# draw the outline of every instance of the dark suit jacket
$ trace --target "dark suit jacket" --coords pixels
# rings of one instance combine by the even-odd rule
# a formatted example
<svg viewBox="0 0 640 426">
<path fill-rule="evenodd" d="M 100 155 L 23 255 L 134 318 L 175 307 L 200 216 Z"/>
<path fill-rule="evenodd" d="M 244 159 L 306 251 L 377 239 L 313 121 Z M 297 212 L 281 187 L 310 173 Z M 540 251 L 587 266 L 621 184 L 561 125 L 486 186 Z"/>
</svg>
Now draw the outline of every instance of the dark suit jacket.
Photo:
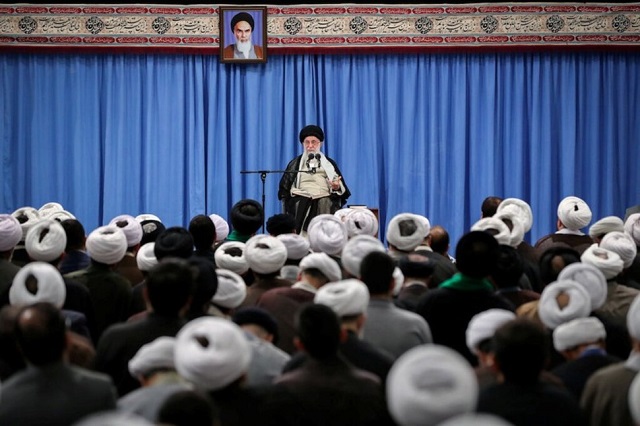
<svg viewBox="0 0 640 426">
<path fill-rule="evenodd" d="M 36 367 L 30 366 L 14 375 L 3 384 L 2 395 L 0 402 L 0 425 L 13 425 L 28 426 L 32 425 L 65 426 L 71 425 L 81 418 L 99 411 L 116 409 L 116 395 L 111 381 L 107 376 L 61 363 L 43 367 Z"/>
</svg>

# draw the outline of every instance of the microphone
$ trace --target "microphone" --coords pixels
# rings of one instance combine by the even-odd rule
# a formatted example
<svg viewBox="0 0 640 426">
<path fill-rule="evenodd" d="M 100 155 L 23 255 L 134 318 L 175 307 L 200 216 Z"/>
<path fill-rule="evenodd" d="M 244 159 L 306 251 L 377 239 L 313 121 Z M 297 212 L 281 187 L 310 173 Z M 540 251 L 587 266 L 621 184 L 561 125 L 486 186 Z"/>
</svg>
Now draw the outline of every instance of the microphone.
<svg viewBox="0 0 640 426">
<path fill-rule="evenodd" d="M 313 165 L 311 165 L 311 160 L 312 162 L 315 158 L 315 156 L 313 153 L 309 153 L 308 158 L 306 162 L 307 167 L 308 167 L 311 174 L 315 174 L 316 172 L 317 163 L 316 163 Z"/>
</svg>

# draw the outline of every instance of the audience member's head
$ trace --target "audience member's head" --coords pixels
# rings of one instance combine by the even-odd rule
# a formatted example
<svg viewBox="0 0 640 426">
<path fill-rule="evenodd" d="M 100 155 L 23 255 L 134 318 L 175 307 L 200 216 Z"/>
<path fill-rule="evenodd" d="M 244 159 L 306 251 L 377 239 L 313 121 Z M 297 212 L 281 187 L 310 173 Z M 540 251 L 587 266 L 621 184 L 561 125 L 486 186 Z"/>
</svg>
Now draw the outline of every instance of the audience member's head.
<svg viewBox="0 0 640 426">
<path fill-rule="evenodd" d="M 548 249 L 540 256 L 539 263 L 540 277 L 543 284 L 546 285 L 558 279 L 558 276 L 563 269 L 570 264 L 580 262 L 580 254 L 574 249 L 566 247 L 553 247 Z"/>
<path fill-rule="evenodd" d="M 503 213 L 508 215 L 513 218 L 518 218 L 523 226 L 525 234 L 531 229 L 533 222 L 533 214 L 530 205 L 526 202 L 517 198 L 508 198 L 501 201 L 497 208 L 496 213 Z"/>
<path fill-rule="evenodd" d="M 591 264 L 599 269 L 604 275 L 607 280 L 613 280 L 624 270 L 624 262 L 617 253 L 598 246 L 595 243 L 583 252 L 580 258 L 583 263 Z"/>
<path fill-rule="evenodd" d="M 636 259 L 637 251 L 637 247 L 630 235 L 624 232 L 613 231 L 606 234 L 601 240 L 600 247 L 618 254 L 623 262 L 624 269 L 630 268 Z"/>
<path fill-rule="evenodd" d="M 356 208 L 349 215 L 345 216 L 345 223 L 348 233 L 348 237 L 350 238 L 356 235 L 367 235 L 374 236 L 377 234 L 379 225 L 376 217 L 371 210 L 364 208 Z"/>
<path fill-rule="evenodd" d="M 329 306 L 342 319 L 343 325 L 353 325 L 358 332 L 364 325 L 365 315 L 369 301 L 369 292 L 366 285 L 360 281 L 355 279 L 347 279 L 340 281 L 326 284 L 318 289 L 314 297 L 314 303 Z"/>
<path fill-rule="evenodd" d="M 523 385 L 535 384 L 547 361 L 548 355 L 547 342 L 544 329 L 538 324 L 528 319 L 519 318 L 505 324 L 496 330 L 492 343 L 496 363 L 506 383 L 511 383 Z"/>
<path fill-rule="evenodd" d="M 489 309 L 473 316 L 468 325 L 466 331 L 466 342 L 467 346 L 471 352 L 478 356 L 481 365 L 483 365 L 483 356 L 493 352 L 491 342 L 496 330 L 507 322 L 514 320 L 516 316 L 513 312 L 502 309 Z"/>
<path fill-rule="evenodd" d="M 197 271 L 195 276 L 191 302 L 189 308 L 187 315 L 188 320 L 205 315 L 208 309 L 211 300 L 217 291 L 218 285 L 217 275 L 215 269 L 215 265 L 207 259 L 200 257 L 192 257 L 187 260 L 191 267 Z"/>
<path fill-rule="evenodd" d="M 385 252 L 385 248 L 381 241 L 374 237 L 367 235 L 358 235 L 351 238 L 345 245 L 342 251 L 341 259 L 344 270 L 352 277 L 359 278 L 362 259 L 371 252 Z"/>
<path fill-rule="evenodd" d="M 614 216 L 607 216 L 597 221 L 590 226 L 589 231 L 589 235 L 597 244 L 601 241 L 604 236 L 610 232 L 624 232 L 624 223 L 620 217 Z"/>
<path fill-rule="evenodd" d="M 494 196 L 489 196 L 484 199 L 481 208 L 481 218 L 491 217 L 495 214 L 500 203 L 503 201 L 502 198 Z"/>
<path fill-rule="evenodd" d="M 136 254 L 136 263 L 138 268 L 145 276 L 152 268 L 158 264 L 158 261 L 154 253 L 155 246 L 155 242 L 150 242 L 140 247 Z"/>
<path fill-rule="evenodd" d="M 221 242 L 225 240 L 229 234 L 229 226 L 226 220 L 220 216 L 216 214 L 212 214 L 208 217 L 213 221 L 215 228 L 216 232 L 216 236 L 215 243 Z"/>
<path fill-rule="evenodd" d="M 430 230 L 430 246 L 433 251 L 442 255 L 446 255 L 448 253 L 450 246 L 450 238 L 448 233 L 443 227 L 439 225 L 434 225 Z"/>
<path fill-rule="evenodd" d="M 607 282 L 603 273 L 596 267 L 587 263 L 577 262 L 569 265 L 562 270 L 558 276 L 558 281 L 570 280 L 576 282 L 585 288 L 589 295 L 591 302 L 591 312 L 603 306 L 606 301 L 607 295 Z"/>
<path fill-rule="evenodd" d="M 200 214 L 193 217 L 190 222 L 188 230 L 192 237 L 194 242 L 195 250 L 202 251 L 211 249 L 216 239 L 216 231 L 214 223 L 209 216 Z"/>
<path fill-rule="evenodd" d="M 554 348 L 568 360 L 577 359 L 587 347 L 593 347 L 604 348 L 604 343 L 606 336 L 606 331 L 604 325 L 598 318 L 592 317 L 575 319 L 560 325 L 553 330 L 553 340 Z"/>
<path fill-rule="evenodd" d="M 249 265 L 245 257 L 246 244 L 238 241 L 232 241 L 221 244 L 215 252 L 214 257 L 217 268 L 227 269 L 241 275 L 245 274 L 249 269 Z"/>
<path fill-rule="evenodd" d="M 387 238 L 388 244 L 399 251 L 408 252 L 412 251 L 423 242 L 428 233 L 424 223 L 417 215 L 410 213 L 402 213 L 393 217 L 390 221 L 387 227 Z"/>
<path fill-rule="evenodd" d="M 268 235 L 261 234 L 253 236 L 247 241 L 244 254 L 250 269 L 259 276 L 275 276 L 284 265 L 287 259 L 287 248 L 278 238 Z"/>
<path fill-rule="evenodd" d="M 16 340 L 21 351 L 28 362 L 37 366 L 44 366 L 61 361 L 66 348 L 66 335 L 67 329 L 64 317 L 59 309 L 47 302 L 39 302 L 21 309 L 16 321 L 15 332 Z"/>
<path fill-rule="evenodd" d="M 297 265 L 302 258 L 309 254 L 310 250 L 310 244 L 308 239 L 297 234 L 291 233 L 285 233 L 277 236 L 276 238 L 282 242 L 285 246 L 287 251 L 287 265 Z"/>
<path fill-rule="evenodd" d="M 311 357 L 320 360 L 324 360 L 336 357 L 341 339 L 341 327 L 339 319 L 331 308 L 321 304 L 310 304 L 303 307 L 298 313 L 295 320 L 296 336 L 295 340 L 297 346 Z"/>
<path fill-rule="evenodd" d="M 361 269 L 360 278 L 366 285 L 371 296 L 388 296 L 393 288 L 394 281 L 393 276 L 395 268 L 395 262 L 387 253 L 374 251 L 366 255 L 361 262 L 360 271 Z"/>
<path fill-rule="evenodd" d="M 86 241 L 86 246 L 88 254 L 94 263 L 106 265 L 115 265 L 119 263 L 125 255 L 127 250 L 127 242 L 125 234 L 119 227 L 112 225 L 100 227 L 90 233 Z"/>
<path fill-rule="evenodd" d="M 249 368 L 251 357 L 251 351 L 248 341 L 239 326 L 226 319 L 211 317 L 202 317 L 191 321 L 182 328 L 176 337 L 175 361 L 176 369 L 181 376 L 192 383 L 199 389 L 206 391 L 215 391 L 232 386 L 234 383 L 240 385 Z"/>
<path fill-rule="evenodd" d="M 19 221 L 13 216 L 6 214 L 0 214 L 0 254 L 5 258 L 9 258 L 12 251 L 22 238 L 22 230 Z"/>
<path fill-rule="evenodd" d="M 296 229 L 296 222 L 295 217 L 287 213 L 283 213 L 281 214 L 276 214 L 270 217 L 267 221 L 266 225 L 266 229 L 269 234 L 273 236 L 277 236 L 283 234 L 295 233 Z"/>
<path fill-rule="evenodd" d="M 25 206 L 18 209 L 14 211 L 11 215 L 18 220 L 20 224 L 22 232 L 22 236 L 21 241 L 24 241 L 27 233 L 31 226 L 32 226 L 40 220 L 40 216 L 38 210 L 34 208 L 29 206 Z"/>
<path fill-rule="evenodd" d="M 128 251 L 135 251 L 142 239 L 143 235 L 143 230 L 141 224 L 132 216 L 124 214 L 113 218 L 109 224 L 116 226 L 122 230 L 126 236 Z"/>
<path fill-rule="evenodd" d="M 323 252 L 329 255 L 339 255 L 347 242 L 348 238 L 348 232 L 344 223 L 340 219 L 333 215 L 326 214 L 322 214 L 314 217 L 309 223 L 307 231 L 311 250 L 315 252 Z"/>
<path fill-rule="evenodd" d="M 438 345 L 422 345 L 413 348 L 403 354 L 394 364 L 389 373 L 386 383 L 386 392 L 389 411 L 396 423 L 401 426 L 437 425 L 449 418 L 460 414 L 473 412 L 476 408 L 479 389 L 475 373 L 467 361 L 457 352 L 447 347 Z"/>
<path fill-rule="evenodd" d="M 628 233 L 632 237 L 636 244 L 636 246 L 640 247 L 640 213 L 634 213 L 629 216 L 626 220 L 624 225 L 624 229 L 626 233 Z"/>
<path fill-rule="evenodd" d="M 311 253 L 303 258 L 300 263 L 300 270 L 304 280 L 305 277 L 309 281 L 315 281 L 310 284 L 317 284 L 318 288 L 326 283 L 338 281 L 341 279 L 341 269 L 337 262 L 325 253 Z"/>
<path fill-rule="evenodd" d="M 464 235 L 459 241 L 456 248 L 456 260 L 458 270 L 463 274 L 473 278 L 485 278 L 495 269 L 496 255 L 498 244 L 494 237 L 483 231 L 473 231 Z"/>
<path fill-rule="evenodd" d="M 54 220 L 45 219 L 40 221 L 30 228 L 25 239 L 25 248 L 29 256 L 32 260 L 52 263 L 57 264 L 65 250 L 67 243 L 67 239 L 65 231 L 61 224 Z"/>
<path fill-rule="evenodd" d="M 276 344 L 279 338 L 279 334 L 278 325 L 274 317 L 267 311 L 258 307 L 244 307 L 235 312 L 232 318 L 233 322 L 248 332 L 263 340 Z"/>
<path fill-rule="evenodd" d="M 571 230 L 576 231 L 581 229 L 588 225 L 592 217 L 592 213 L 586 202 L 579 198 L 574 196 L 570 196 L 563 199 L 558 205 L 557 214 L 559 222 L 559 229 L 565 228 Z"/>
<path fill-rule="evenodd" d="M 491 279 L 497 288 L 505 288 L 518 286 L 519 281 L 524 271 L 524 264 L 522 258 L 516 249 L 510 246 L 500 245 L 496 251 L 496 262 L 494 270 L 491 273 Z"/>
<path fill-rule="evenodd" d="M 167 336 L 162 336 L 142 346 L 128 362 L 128 371 L 132 376 L 140 381 L 143 385 L 156 374 L 168 371 L 175 371 L 174 353 L 176 338 Z"/>
<path fill-rule="evenodd" d="M 151 242 L 155 242 L 159 235 L 167 229 L 164 224 L 158 220 L 148 219 L 140 222 L 143 231 L 143 235 L 140 243 L 142 246 L 146 244 Z"/>
<path fill-rule="evenodd" d="M 84 249 L 86 237 L 84 228 L 81 222 L 75 219 L 68 219 L 61 222 L 61 224 L 65 232 L 67 239 L 67 243 L 65 248 L 65 252 L 69 252 L 75 250 L 80 250 Z"/>
<path fill-rule="evenodd" d="M 234 309 L 241 305 L 244 300 L 245 301 L 247 288 L 245 283 L 241 276 L 234 272 L 226 269 L 219 269 L 216 269 L 218 283 L 218 287 L 211 301 L 212 304 L 226 311 Z"/>
<path fill-rule="evenodd" d="M 212 426 L 217 425 L 218 413 L 218 409 L 213 401 L 208 395 L 192 390 L 184 390 L 173 394 L 163 402 L 158 413 L 158 423 L 175 426 Z"/>
<path fill-rule="evenodd" d="M 545 287 L 540 298 L 538 308 L 538 313 L 541 321 L 548 329 L 554 329 L 560 325 L 574 319 L 587 317 L 591 311 L 591 298 L 585 287 L 577 282 L 569 280 L 563 280 L 554 282 Z"/>
<path fill-rule="evenodd" d="M 60 309 L 64 304 L 66 297 L 66 287 L 63 279 L 58 269 L 49 263 L 41 262 L 31 262 L 21 268 L 15 276 L 9 291 L 9 300 L 11 305 L 26 306 L 39 302 L 46 302 L 55 306 Z"/>
<path fill-rule="evenodd" d="M 417 252 L 403 256 L 398 259 L 398 267 L 404 276 L 405 282 L 417 280 L 423 282 L 428 286 L 430 283 L 435 267 L 434 262 L 425 256 Z"/>
<path fill-rule="evenodd" d="M 244 236 L 250 236 L 256 233 L 263 224 L 264 218 L 264 214 L 263 209 L 260 203 L 252 199 L 244 199 L 239 201 L 233 206 L 230 214 L 231 222 L 234 231 Z"/>
<path fill-rule="evenodd" d="M 481 231 L 493 236 L 496 241 L 501 245 L 510 245 L 511 241 L 511 231 L 505 222 L 494 216 L 486 218 L 483 218 L 478 221 L 471 227 L 471 231 Z"/>
<path fill-rule="evenodd" d="M 180 227 L 169 227 L 157 237 L 155 242 L 154 253 L 159 262 L 166 257 L 174 257 L 186 259 L 192 256 L 194 247 L 193 238 L 187 229 Z"/>
<path fill-rule="evenodd" d="M 195 272 L 191 266 L 186 261 L 176 258 L 172 258 L 164 260 L 150 270 L 145 282 L 145 293 L 153 312 L 159 315 L 174 316 L 179 315 L 181 311 L 185 308 L 193 293 Z"/>
</svg>

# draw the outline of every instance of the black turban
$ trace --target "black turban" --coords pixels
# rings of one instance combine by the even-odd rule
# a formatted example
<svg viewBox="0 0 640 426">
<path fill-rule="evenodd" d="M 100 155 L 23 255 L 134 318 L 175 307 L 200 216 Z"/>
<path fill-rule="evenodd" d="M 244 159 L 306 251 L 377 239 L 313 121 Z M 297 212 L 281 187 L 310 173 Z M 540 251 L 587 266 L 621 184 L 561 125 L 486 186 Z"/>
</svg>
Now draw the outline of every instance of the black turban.
<svg viewBox="0 0 640 426">
<path fill-rule="evenodd" d="M 307 125 L 300 131 L 299 138 L 301 144 L 307 136 L 314 136 L 322 142 L 324 141 L 324 133 L 322 129 L 318 126 L 314 125 Z"/>
<path fill-rule="evenodd" d="M 276 344 L 279 336 L 279 332 L 277 323 L 273 316 L 267 311 L 261 308 L 255 307 L 245 307 L 235 312 L 232 318 L 233 322 L 240 326 L 248 324 L 252 324 L 257 325 L 265 329 L 268 333 L 273 335 L 273 343 Z"/>
<path fill-rule="evenodd" d="M 254 30 L 254 20 L 252 16 L 248 13 L 244 12 L 240 12 L 233 17 L 231 21 L 231 29 L 233 32 L 237 23 L 243 21 L 247 22 L 250 26 L 252 31 Z"/>
<path fill-rule="evenodd" d="M 139 223 L 142 227 L 143 231 L 143 235 L 140 244 L 141 246 L 145 244 L 151 242 L 155 242 L 156 238 L 167 228 L 160 221 L 154 220 L 146 220 Z"/>
<path fill-rule="evenodd" d="M 230 219 L 233 229 L 244 235 L 252 235 L 263 225 L 264 215 L 262 205 L 253 199 L 243 199 L 235 204 L 232 208 L 230 215 Z"/>
<path fill-rule="evenodd" d="M 186 259 L 192 256 L 194 243 L 191 235 L 187 229 L 180 227 L 169 227 L 156 238 L 154 249 L 154 253 L 157 259 L 161 260 L 166 257 L 176 257 Z"/>
</svg>

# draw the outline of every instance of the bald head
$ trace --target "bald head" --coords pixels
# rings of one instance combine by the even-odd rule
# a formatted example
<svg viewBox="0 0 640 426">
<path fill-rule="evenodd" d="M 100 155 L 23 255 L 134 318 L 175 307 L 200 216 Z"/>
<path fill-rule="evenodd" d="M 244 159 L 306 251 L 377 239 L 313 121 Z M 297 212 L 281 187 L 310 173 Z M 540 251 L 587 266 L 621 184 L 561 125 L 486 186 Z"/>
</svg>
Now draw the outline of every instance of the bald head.
<svg viewBox="0 0 640 426">
<path fill-rule="evenodd" d="M 430 246 L 433 251 L 440 254 L 445 255 L 447 254 L 450 247 L 450 240 L 448 232 L 440 225 L 436 225 L 431 228 L 430 235 Z"/>
<path fill-rule="evenodd" d="M 59 309 L 48 303 L 41 302 L 29 306 L 21 310 L 17 317 L 15 330 L 16 340 L 25 358 L 31 363 L 38 366 L 50 364 L 61 360 L 66 346 L 66 327 L 65 320 Z"/>
</svg>

